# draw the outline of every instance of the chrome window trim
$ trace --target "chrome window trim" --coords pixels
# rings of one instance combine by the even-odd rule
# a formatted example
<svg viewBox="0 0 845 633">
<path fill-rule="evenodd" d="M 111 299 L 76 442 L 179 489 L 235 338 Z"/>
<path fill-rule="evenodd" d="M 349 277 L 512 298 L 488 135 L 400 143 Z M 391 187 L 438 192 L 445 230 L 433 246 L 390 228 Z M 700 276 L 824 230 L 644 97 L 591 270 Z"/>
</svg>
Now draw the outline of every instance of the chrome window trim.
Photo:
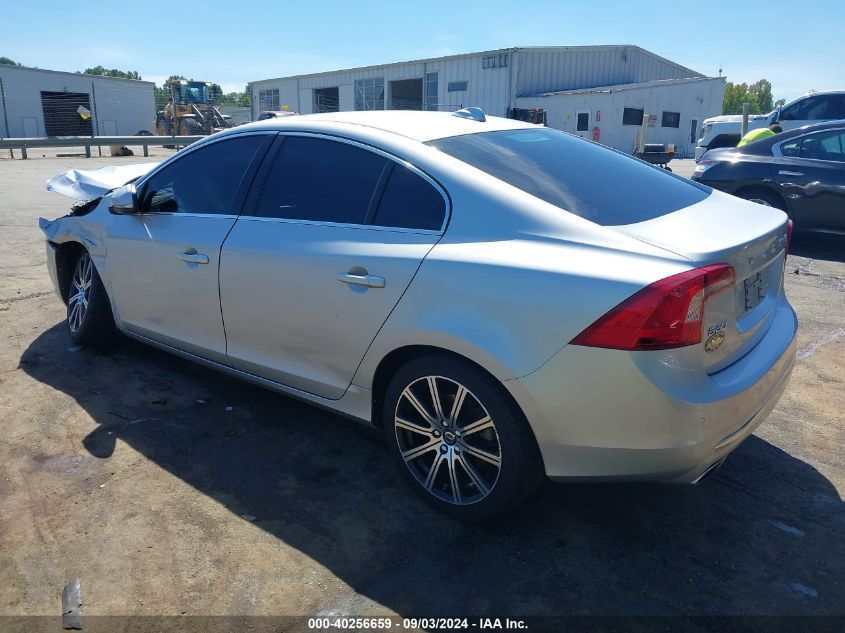
<svg viewBox="0 0 845 633">
<path fill-rule="evenodd" d="M 145 213 L 136 213 L 131 215 L 142 217 L 158 217 L 162 216 L 179 217 L 213 218 L 236 219 L 241 216 L 234 214 L 225 214 L 203 213 L 190 213 L 168 212 L 147 212 Z"/>
<path fill-rule="evenodd" d="M 248 131 L 229 133 L 217 138 L 213 138 L 213 135 L 199 141 L 193 143 L 178 151 L 173 155 L 161 163 L 151 171 L 140 177 L 135 183 L 138 190 L 144 186 L 148 180 L 157 174 L 161 170 L 179 160 L 204 147 L 228 140 L 244 136 L 252 136 L 267 135 L 272 136 L 280 134 L 278 130 L 246 130 Z"/>
<path fill-rule="evenodd" d="M 360 230 L 370 230 L 383 232 L 400 233 L 409 233 L 427 235 L 442 235 L 443 231 L 440 229 L 435 230 L 429 229 L 417 229 L 401 227 L 395 227 L 366 224 L 344 223 L 326 221 L 264 217 L 249 215 L 238 216 L 239 221 L 251 221 L 290 224 L 323 226 L 341 228 L 346 228 Z"/>
<path fill-rule="evenodd" d="M 845 127 L 835 127 L 822 130 L 813 131 L 805 134 L 796 136 L 779 142 L 772 146 L 772 153 L 774 157 L 779 157 L 791 159 L 796 159 L 810 161 L 823 164 L 843 164 L 843 161 L 826 160 L 796 156 L 783 156 L 781 149 L 781 144 L 788 143 L 800 139 L 802 143 L 805 138 L 816 134 L 831 132 L 838 132 L 845 135 Z"/>
<path fill-rule="evenodd" d="M 280 130 L 278 133 L 281 138 L 292 136 L 296 137 L 315 138 L 348 144 L 362 150 L 371 152 L 402 166 L 421 177 L 437 190 L 443 199 L 445 207 L 443 221 L 439 229 L 412 229 L 404 227 L 389 227 L 373 224 L 349 223 L 339 223 L 313 220 L 256 216 L 251 213 L 245 213 L 239 217 L 243 219 L 257 219 L 283 222 L 345 227 L 351 228 L 380 229 L 396 232 L 406 232 L 442 235 L 445 231 L 450 219 L 452 209 L 451 200 L 445 189 L 438 181 L 421 169 L 404 159 L 379 148 L 360 141 L 341 136 L 324 133 L 294 130 L 290 131 Z"/>
</svg>

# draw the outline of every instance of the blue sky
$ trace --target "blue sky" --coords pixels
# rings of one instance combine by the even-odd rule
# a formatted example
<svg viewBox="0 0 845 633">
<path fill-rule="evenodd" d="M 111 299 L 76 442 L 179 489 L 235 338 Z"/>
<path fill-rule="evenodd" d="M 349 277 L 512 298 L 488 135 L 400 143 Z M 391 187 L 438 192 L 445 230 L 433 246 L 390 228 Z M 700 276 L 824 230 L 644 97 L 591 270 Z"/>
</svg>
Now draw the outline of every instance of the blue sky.
<svg viewBox="0 0 845 633">
<path fill-rule="evenodd" d="M 771 80 L 775 97 L 793 98 L 811 89 L 845 88 L 845 7 L 840 0 L 751 3 L 711 0 L 663 2 L 606 0 L 572 2 L 567 0 L 418 2 L 386 1 L 234 2 L 173 0 L 169 2 L 36 0 L 32 2 L 4 2 L 0 54 L 30 66 L 75 72 L 94 65 L 136 70 L 145 78 L 159 83 L 171 73 L 218 82 L 228 91 L 238 90 L 251 80 L 513 46 L 615 44 L 635 44 L 707 75 L 717 76 L 720 66 L 730 81 Z"/>
</svg>

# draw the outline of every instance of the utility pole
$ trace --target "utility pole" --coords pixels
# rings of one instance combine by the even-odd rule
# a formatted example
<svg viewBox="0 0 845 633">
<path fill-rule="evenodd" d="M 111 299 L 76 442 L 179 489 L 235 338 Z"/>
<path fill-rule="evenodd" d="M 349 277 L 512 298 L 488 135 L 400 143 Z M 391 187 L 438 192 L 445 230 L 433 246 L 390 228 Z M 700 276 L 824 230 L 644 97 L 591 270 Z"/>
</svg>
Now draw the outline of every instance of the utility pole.
<svg viewBox="0 0 845 633">
<path fill-rule="evenodd" d="M 742 115 L 741 138 L 747 134 L 749 125 L 748 121 L 750 104 L 748 103 L 743 103 L 742 108 Z"/>
<path fill-rule="evenodd" d="M 644 111 L 641 129 L 639 137 L 638 149 L 638 153 L 641 155 L 645 152 L 645 141 L 650 119 L 649 114 Z"/>
</svg>

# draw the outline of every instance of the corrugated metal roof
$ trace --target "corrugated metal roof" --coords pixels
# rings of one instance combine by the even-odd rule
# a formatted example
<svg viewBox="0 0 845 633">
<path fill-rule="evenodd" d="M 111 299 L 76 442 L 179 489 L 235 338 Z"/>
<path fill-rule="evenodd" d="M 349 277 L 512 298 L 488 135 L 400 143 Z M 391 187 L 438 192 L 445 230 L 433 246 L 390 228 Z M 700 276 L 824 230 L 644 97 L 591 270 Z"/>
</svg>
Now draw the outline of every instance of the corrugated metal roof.
<svg viewBox="0 0 845 633">
<path fill-rule="evenodd" d="M 155 85 L 154 81 L 132 79 L 119 77 L 113 77 L 102 75 L 97 75 L 75 72 L 61 71 L 31 67 L 6 64 L 1 64 L 0 69 L 4 70 L 27 71 L 41 73 L 46 73 L 64 75 L 75 77 L 89 77 L 95 79 L 100 79 L 114 81 L 127 81 L 137 83 L 143 83 Z"/>
<path fill-rule="evenodd" d="M 271 78 L 252 81 L 248 85 L 253 85 L 267 82 L 296 79 L 310 78 L 344 72 L 354 72 L 412 64 L 417 64 L 439 62 L 465 58 L 482 55 L 490 55 L 523 51 L 528 52 L 562 52 L 566 51 L 581 52 L 626 48 L 634 50 L 675 67 L 687 73 L 692 77 L 704 77 L 703 75 L 635 45 L 619 44 L 617 45 L 559 46 L 543 46 L 513 47 L 465 53 L 436 57 L 348 68 Z"/>
<path fill-rule="evenodd" d="M 613 85 L 598 87 L 555 91 L 551 91 L 539 93 L 517 95 L 517 97 L 544 97 L 560 95 L 568 95 L 598 93 L 608 93 L 651 88 L 688 83 L 707 81 L 711 81 L 715 79 L 724 79 L 724 77 L 690 77 L 692 78 L 654 80 L 645 82 Z"/>
</svg>

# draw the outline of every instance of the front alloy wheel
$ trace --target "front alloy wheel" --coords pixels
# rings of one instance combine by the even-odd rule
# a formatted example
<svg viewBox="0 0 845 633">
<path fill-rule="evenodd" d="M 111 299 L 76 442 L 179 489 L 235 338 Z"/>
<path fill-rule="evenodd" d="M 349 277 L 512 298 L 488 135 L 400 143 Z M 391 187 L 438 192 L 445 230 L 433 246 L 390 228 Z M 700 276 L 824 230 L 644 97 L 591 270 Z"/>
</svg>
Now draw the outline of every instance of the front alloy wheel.
<svg viewBox="0 0 845 633">
<path fill-rule="evenodd" d="M 78 261 L 71 283 L 71 288 L 68 299 L 68 325 L 71 335 L 76 334 L 80 329 L 87 313 L 93 278 L 93 264 L 90 257 L 86 252 Z"/>
<path fill-rule="evenodd" d="M 464 505 L 475 503 L 487 497 L 496 486 L 502 465 L 502 451 L 494 420 L 478 398 L 463 385 L 449 378 L 431 375 L 416 379 L 402 391 L 395 409 L 394 428 L 397 443 L 405 464 L 419 484 L 431 494 L 451 504 Z"/>
<path fill-rule="evenodd" d="M 115 327 L 109 300 L 91 256 L 84 251 L 79 254 L 74 267 L 67 293 L 67 326 L 70 337 L 76 344 L 103 346 L 113 343 L 115 338 Z"/>
</svg>

